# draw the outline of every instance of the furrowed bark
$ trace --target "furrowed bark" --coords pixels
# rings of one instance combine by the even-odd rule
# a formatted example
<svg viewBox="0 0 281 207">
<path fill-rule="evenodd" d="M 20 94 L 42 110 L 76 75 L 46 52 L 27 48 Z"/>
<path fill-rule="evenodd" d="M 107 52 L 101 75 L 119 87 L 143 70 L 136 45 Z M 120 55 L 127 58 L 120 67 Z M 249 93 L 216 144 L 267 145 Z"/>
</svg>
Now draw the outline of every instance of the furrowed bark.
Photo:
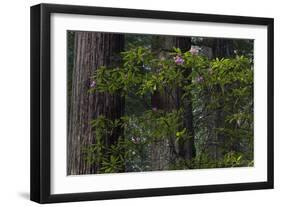
<svg viewBox="0 0 281 207">
<path fill-rule="evenodd" d="M 91 78 L 96 70 L 101 66 L 110 67 L 114 67 L 120 63 L 120 59 L 117 55 L 123 50 L 124 44 L 124 39 L 123 35 L 107 33 L 91 32 L 75 32 L 74 49 L 74 62 L 72 78 L 72 85 L 71 96 L 69 117 L 69 123 L 67 139 L 67 175 L 88 174 L 95 173 L 98 169 L 99 166 L 95 166 L 85 161 L 83 153 L 83 148 L 95 143 L 95 132 L 89 123 L 94 119 L 101 115 L 111 119 L 119 118 L 123 114 L 124 108 L 124 102 L 119 95 L 112 95 L 105 93 L 89 93 L 89 91 L 92 79 Z M 118 138 L 117 133 L 113 136 L 105 138 L 107 146 L 116 143 Z"/>
<path fill-rule="evenodd" d="M 152 154 L 152 162 L 153 170 L 161 170 L 164 166 L 168 166 L 174 162 L 175 157 L 179 157 L 185 160 L 190 160 L 196 156 L 196 151 L 194 141 L 193 113 L 192 108 L 191 94 L 190 93 L 184 100 L 180 100 L 183 92 L 180 88 L 171 91 L 169 88 L 165 88 L 164 92 L 155 91 L 152 95 L 152 107 L 153 107 L 167 111 L 171 111 L 174 109 L 184 108 L 184 112 L 183 125 L 187 130 L 189 139 L 187 140 L 176 142 L 174 137 L 170 138 L 170 140 L 164 140 L 154 144 L 151 148 Z M 173 47 L 180 48 L 183 53 L 189 51 L 191 47 L 191 38 L 185 37 L 181 37 L 155 36 L 153 40 L 152 51 L 153 49 L 155 53 L 159 54 L 159 58 L 165 58 L 167 55 L 167 53 L 172 51 Z M 185 71 L 185 77 L 189 76 L 192 70 L 188 68 Z M 189 80 L 183 84 L 191 84 L 191 80 Z M 166 161 L 162 164 L 158 164 L 162 160 Z"/>
</svg>

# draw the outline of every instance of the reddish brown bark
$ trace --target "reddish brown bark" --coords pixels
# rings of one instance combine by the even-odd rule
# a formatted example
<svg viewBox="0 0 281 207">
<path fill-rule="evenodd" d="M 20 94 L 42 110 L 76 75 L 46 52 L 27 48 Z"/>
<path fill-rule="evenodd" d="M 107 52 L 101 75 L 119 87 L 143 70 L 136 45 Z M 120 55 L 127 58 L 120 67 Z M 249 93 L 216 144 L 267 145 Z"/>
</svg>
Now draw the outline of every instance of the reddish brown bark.
<svg viewBox="0 0 281 207">
<path fill-rule="evenodd" d="M 83 147 L 88 146 L 95 143 L 95 133 L 90 124 L 91 120 L 101 115 L 103 115 L 111 119 L 119 118 L 123 112 L 124 103 L 120 96 L 116 95 L 110 95 L 106 93 L 97 93 L 91 94 L 89 91 L 92 79 L 91 78 L 97 69 L 102 66 L 108 67 L 115 66 L 120 63 L 120 58 L 118 58 L 118 54 L 123 50 L 124 44 L 124 39 L 123 35 L 97 32 L 75 32 L 74 55 L 74 65 L 72 77 L 72 85 L 70 102 L 69 123 L 67 141 L 67 174 L 69 175 L 86 174 L 95 173 L 98 166 L 94 166 L 86 162 L 83 156 Z M 114 136 L 106 138 L 106 144 L 111 145 L 117 141 L 118 136 Z"/>
</svg>

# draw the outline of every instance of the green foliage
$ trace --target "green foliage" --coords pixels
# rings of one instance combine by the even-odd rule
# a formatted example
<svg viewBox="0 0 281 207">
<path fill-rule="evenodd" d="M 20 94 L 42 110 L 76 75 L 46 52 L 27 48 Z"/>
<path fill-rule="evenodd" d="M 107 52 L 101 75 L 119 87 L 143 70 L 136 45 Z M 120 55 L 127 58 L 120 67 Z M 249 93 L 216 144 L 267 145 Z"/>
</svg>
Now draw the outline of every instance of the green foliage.
<svg viewBox="0 0 281 207">
<path fill-rule="evenodd" d="M 159 140 L 175 137 L 178 139 L 183 139 L 187 138 L 187 133 L 185 128 L 182 128 L 180 120 L 182 119 L 182 110 L 175 110 L 171 112 L 159 111 L 155 112 L 151 110 L 148 110 L 140 116 L 123 116 L 118 119 L 113 120 L 107 119 L 103 116 L 100 116 L 91 123 L 95 131 L 96 143 L 84 148 L 85 158 L 90 164 L 95 164 L 100 166 L 100 173 L 118 172 L 122 171 L 122 166 L 126 165 L 131 167 L 133 171 L 139 171 L 150 170 L 148 160 L 142 156 L 146 150 L 147 146 Z M 124 137 L 119 137 L 118 142 L 115 144 L 110 146 L 106 146 L 106 138 L 112 135 L 113 132 L 116 127 L 122 127 L 124 130 Z M 142 164 L 146 162 L 146 165 Z"/>
<path fill-rule="evenodd" d="M 125 168 L 129 171 L 145 171 L 151 169 L 151 165 L 145 156 L 148 152 L 148 146 L 159 140 L 165 140 L 173 147 L 178 143 L 182 144 L 190 139 L 189 131 L 183 126 L 184 108 L 180 107 L 172 110 L 151 109 L 149 97 L 156 92 L 168 94 L 169 99 L 174 100 L 173 91 L 180 88 L 183 92 L 180 101 L 184 102 L 188 97 L 192 99 L 194 119 L 194 126 L 196 130 L 197 150 L 197 156 L 191 160 L 186 160 L 182 158 L 175 158 L 168 169 L 180 169 L 249 166 L 253 166 L 253 148 L 252 144 L 253 130 L 253 73 L 251 61 L 244 56 L 238 56 L 234 58 L 226 58 L 209 60 L 207 57 L 193 54 L 189 52 L 182 53 L 180 49 L 174 48 L 173 52 L 161 57 L 153 53 L 149 47 L 129 47 L 130 49 L 122 53 L 122 66 L 118 68 L 110 68 L 100 67 L 92 78 L 97 84 L 90 89 L 89 93 L 102 93 L 119 94 L 130 101 L 137 100 L 143 104 L 142 113 L 131 113 L 114 120 L 110 120 L 103 116 L 99 116 L 91 122 L 95 131 L 96 141 L 93 145 L 85 147 L 85 159 L 99 168 L 100 173 L 122 172 Z M 212 160 L 210 155 L 205 152 L 206 143 L 209 131 L 210 119 L 216 111 L 223 111 L 225 118 L 222 128 L 213 128 L 214 133 L 222 135 L 225 139 L 222 152 L 225 153 L 222 160 Z M 109 147 L 106 140 L 114 134 L 114 130 L 119 127 L 123 130 L 122 137 L 118 137 L 117 142 Z M 233 151 L 233 146 L 238 143 L 240 145 L 247 145 L 248 153 L 244 152 Z"/>
</svg>

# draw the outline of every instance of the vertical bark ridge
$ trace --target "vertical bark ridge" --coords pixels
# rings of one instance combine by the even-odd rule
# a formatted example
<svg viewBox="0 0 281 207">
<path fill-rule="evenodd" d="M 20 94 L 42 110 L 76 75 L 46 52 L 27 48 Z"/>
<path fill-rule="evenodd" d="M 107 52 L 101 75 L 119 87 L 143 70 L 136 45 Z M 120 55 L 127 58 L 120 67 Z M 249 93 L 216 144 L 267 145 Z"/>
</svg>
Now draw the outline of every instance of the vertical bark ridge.
<svg viewBox="0 0 281 207">
<path fill-rule="evenodd" d="M 124 46 L 124 39 L 123 35 L 106 33 L 88 32 L 75 32 L 74 55 L 74 64 L 72 80 L 72 85 L 69 127 L 67 139 L 68 139 L 67 156 L 67 175 L 87 174 L 94 173 L 98 167 L 86 162 L 83 156 L 83 147 L 88 146 L 95 143 L 95 131 L 90 125 L 91 120 L 101 115 L 103 115 L 111 119 L 119 118 L 123 112 L 123 102 L 121 98 L 118 94 L 112 95 L 105 93 L 97 93 L 93 94 L 89 93 L 92 77 L 97 69 L 102 66 L 109 67 L 114 67 L 120 63 L 120 59 L 115 55 L 121 52 Z M 105 138 L 108 145 L 116 142 L 117 136 Z"/>
<path fill-rule="evenodd" d="M 161 140 L 151 146 L 151 153 L 153 170 L 163 170 L 163 166 L 169 166 L 169 164 L 173 163 L 176 156 L 178 156 L 185 160 L 190 160 L 196 156 L 196 152 L 194 140 L 193 114 L 192 107 L 191 94 L 186 97 L 184 101 L 180 101 L 183 91 L 179 89 L 171 90 L 166 87 L 163 93 L 156 91 L 152 96 L 152 107 L 169 111 L 183 107 L 185 112 L 184 111 L 183 125 L 188 131 L 189 140 L 182 141 L 175 143 L 174 137 L 169 140 Z M 165 58 L 168 52 L 171 52 L 173 47 L 180 48 L 183 53 L 189 51 L 191 47 L 191 38 L 185 37 L 158 36 L 157 36 L 153 38 L 152 50 L 157 54 Z M 187 68 L 184 75 L 188 77 L 192 70 Z M 184 84 L 191 84 L 191 81 L 186 81 L 188 82 Z M 160 161 L 163 162 L 163 165 L 159 164 Z M 177 152 L 177 155 L 173 154 Z M 171 147 L 174 148 L 176 149 L 171 149 Z"/>
</svg>

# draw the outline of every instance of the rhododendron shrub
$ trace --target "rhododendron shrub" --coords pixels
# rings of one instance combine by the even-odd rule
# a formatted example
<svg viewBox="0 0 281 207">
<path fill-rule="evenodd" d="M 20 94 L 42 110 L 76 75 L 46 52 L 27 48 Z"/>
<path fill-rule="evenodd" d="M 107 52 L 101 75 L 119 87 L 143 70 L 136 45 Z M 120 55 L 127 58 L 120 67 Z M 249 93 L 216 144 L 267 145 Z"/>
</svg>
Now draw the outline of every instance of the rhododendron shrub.
<svg viewBox="0 0 281 207">
<path fill-rule="evenodd" d="M 159 140 L 168 140 L 163 143 L 172 143 L 176 145 L 179 140 L 186 140 L 190 138 L 187 130 L 182 123 L 184 112 L 183 105 L 170 109 L 160 108 L 151 104 L 151 97 L 156 93 L 163 95 L 170 100 L 175 101 L 175 90 L 181 90 L 180 102 L 184 102 L 187 97 L 191 99 L 193 110 L 197 155 L 193 160 L 178 159 L 176 156 L 166 169 L 183 169 L 217 167 L 251 166 L 253 162 L 252 144 L 253 130 L 253 72 L 250 60 L 243 56 L 237 56 L 233 58 L 210 59 L 205 56 L 199 55 L 198 49 L 192 48 L 187 52 L 183 53 L 179 48 L 175 48 L 164 57 L 160 57 L 152 52 L 150 48 L 138 47 L 122 52 L 122 66 L 115 68 L 100 67 L 93 77 L 89 77 L 91 80 L 89 93 L 102 93 L 117 94 L 124 98 L 126 103 L 136 99 L 143 110 L 141 113 L 128 113 L 118 119 L 113 120 L 107 119 L 103 116 L 98 117 L 90 123 L 96 132 L 96 143 L 85 147 L 85 158 L 91 163 L 100 164 L 100 173 L 118 172 L 126 166 L 128 171 L 144 171 L 151 170 L 151 164 L 148 157 L 149 146 Z M 213 160 L 205 151 L 207 132 L 208 125 L 214 113 L 218 109 L 223 111 L 225 115 L 225 123 L 223 128 L 217 128 L 213 129 L 215 133 L 222 133 L 227 141 L 225 146 L 220 146 L 227 151 L 229 146 L 234 144 L 238 140 L 248 146 L 249 153 L 241 153 L 229 150 L 221 160 Z M 122 132 L 117 143 L 109 148 L 106 147 L 103 137 L 112 134 L 116 127 L 122 128 Z M 138 106 L 133 106 L 134 111 L 138 111 Z M 232 129 L 235 123 L 236 129 Z M 187 69 L 191 72 L 186 73 Z"/>
</svg>

